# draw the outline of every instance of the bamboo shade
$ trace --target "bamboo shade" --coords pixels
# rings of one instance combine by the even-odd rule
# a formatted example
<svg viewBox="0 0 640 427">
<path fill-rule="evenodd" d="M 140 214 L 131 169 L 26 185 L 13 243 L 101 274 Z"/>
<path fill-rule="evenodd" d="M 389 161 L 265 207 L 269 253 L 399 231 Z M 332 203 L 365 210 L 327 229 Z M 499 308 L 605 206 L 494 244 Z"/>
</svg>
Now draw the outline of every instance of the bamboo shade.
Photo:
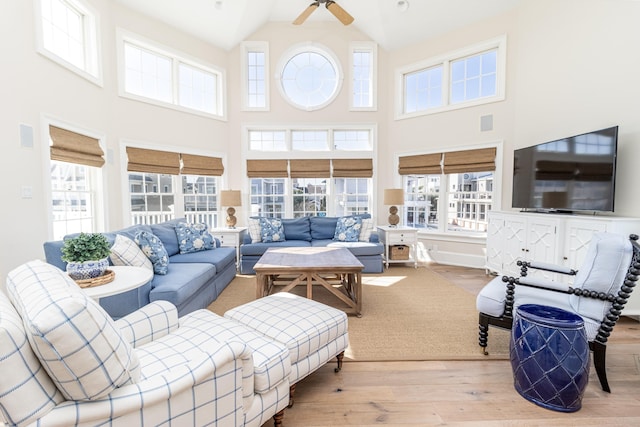
<svg viewBox="0 0 640 427">
<path fill-rule="evenodd" d="M 181 154 L 182 162 L 182 168 L 181 173 L 187 175 L 218 176 L 222 176 L 224 172 L 224 168 L 221 158 L 186 154 Z"/>
<path fill-rule="evenodd" d="M 180 174 L 180 154 L 178 153 L 130 147 L 126 147 L 126 151 L 128 156 L 128 163 L 127 170 L 131 172 L 140 172 L 176 175 Z"/>
<path fill-rule="evenodd" d="M 247 176 L 250 178 L 284 178 L 288 177 L 288 160 L 247 160 Z"/>
<path fill-rule="evenodd" d="M 399 175 L 422 174 L 442 174 L 440 163 L 441 163 L 442 153 L 434 153 L 432 154 L 428 154 L 399 157 Z"/>
<path fill-rule="evenodd" d="M 372 159 L 332 159 L 333 169 L 332 177 L 356 177 L 369 178 L 373 176 L 373 166 Z"/>
<path fill-rule="evenodd" d="M 496 148 L 486 148 L 484 149 L 466 150 L 462 151 L 448 152 L 444 153 L 444 174 L 466 172 L 474 172 L 491 171 L 495 170 L 495 162 Z"/>
<path fill-rule="evenodd" d="M 330 177 L 330 159 L 303 159 L 305 160 L 296 159 L 290 161 L 291 172 L 290 174 L 291 178 L 326 178 Z"/>
<path fill-rule="evenodd" d="M 50 125 L 49 130 L 50 136 L 53 142 L 50 148 L 50 157 L 53 160 L 96 167 L 101 167 L 105 164 L 104 153 L 97 139 L 93 138 Z"/>
</svg>

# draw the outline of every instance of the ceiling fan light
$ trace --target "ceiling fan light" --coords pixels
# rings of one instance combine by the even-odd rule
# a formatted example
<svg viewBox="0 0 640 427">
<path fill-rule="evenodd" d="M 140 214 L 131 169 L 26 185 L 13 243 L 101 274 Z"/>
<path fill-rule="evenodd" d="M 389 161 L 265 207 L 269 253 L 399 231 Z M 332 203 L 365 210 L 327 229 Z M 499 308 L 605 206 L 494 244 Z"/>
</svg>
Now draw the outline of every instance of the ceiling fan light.
<svg viewBox="0 0 640 427">
<path fill-rule="evenodd" d="M 405 12 L 407 11 L 409 7 L 409 3 L 408 0 L 397 0 L 396 5 L 397 9 L 401 12 Z"/>
</svg>

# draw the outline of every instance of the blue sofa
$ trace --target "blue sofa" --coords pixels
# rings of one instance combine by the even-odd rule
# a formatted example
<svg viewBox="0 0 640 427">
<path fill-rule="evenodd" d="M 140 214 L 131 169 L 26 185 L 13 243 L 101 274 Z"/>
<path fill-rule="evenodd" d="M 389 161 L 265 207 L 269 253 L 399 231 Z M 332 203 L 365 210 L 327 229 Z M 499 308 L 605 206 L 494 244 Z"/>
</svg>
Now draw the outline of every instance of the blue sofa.
<svg viewBox="0 0 640 427">
<path fill-rule="evenodd" d="M 187 221 L 184 219 L 177 219 L 166 222 L 152 225 L 137 225 L 116 231 L 103 233 L 112 245 L 117 233 L 133 239 L 138 232 L 143 230 L 154 234 L 161 240 L 169 256 L 168 274 L 164 275 L 155 274 L 151 282 L 139 288 L 120 294 L 100 299 L 100 305 L 115 319 L 122 317 L 153 301 L 162 300 L 169 301 L 177 307 L 179 316 L 208 306 L 234 278 L 236 273 L 236 252 L 234 247 L 218 247 L 214 249 L 184 254 L 180 254 L 178 239 L 174 228 L 177 223 Z M 61 250 L 64 240 L 44 242 L 45 260 L 65 271 L 67 263 L 61 260 Z M 71 235 L 64 238 L 74 237 Z"/>
<path fill-rule="evenodd" d="M 292 219 L 281 219 L 286 241 L 264 243 L 260 242 L 253 243 L 249 233 L 245 234 L 243 243 L 240 248 L 240 270 L 242 274 L 255 274 L 253 267 L 268 248 L 273 247 L 314 247 L 335 246 L 348 248 L 364 266 L 363 273 L 381 273 L 383 269 L 382 255 L 384 251 L 384 247 L 380 242 L 377 234 L 374 229 L 368 242 L 338 242 L 333 240 L 338 219 L 337 217 L 326 217 L 312 216 Z M 369 215 L 362 215 L 363 219 Z"/>
</svg>

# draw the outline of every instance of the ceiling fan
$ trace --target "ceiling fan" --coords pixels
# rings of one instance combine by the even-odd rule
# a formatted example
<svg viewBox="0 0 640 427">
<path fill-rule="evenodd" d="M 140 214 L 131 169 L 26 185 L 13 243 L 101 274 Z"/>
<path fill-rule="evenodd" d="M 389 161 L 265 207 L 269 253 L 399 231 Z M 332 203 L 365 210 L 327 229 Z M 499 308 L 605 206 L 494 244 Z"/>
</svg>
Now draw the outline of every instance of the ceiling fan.
<svg viewBox="0 0 640 427">
<path fill-rule="evenodd" d="M 333 0 L 316 0 L 307 7 L 293 22 L 294 25 L 300 25 L 318 8 L 320 4 L 325 4 L 325 7 L 341 22 L 345 25 L 351 24 L 354 20 L 354 18 Z"/>
</svg>

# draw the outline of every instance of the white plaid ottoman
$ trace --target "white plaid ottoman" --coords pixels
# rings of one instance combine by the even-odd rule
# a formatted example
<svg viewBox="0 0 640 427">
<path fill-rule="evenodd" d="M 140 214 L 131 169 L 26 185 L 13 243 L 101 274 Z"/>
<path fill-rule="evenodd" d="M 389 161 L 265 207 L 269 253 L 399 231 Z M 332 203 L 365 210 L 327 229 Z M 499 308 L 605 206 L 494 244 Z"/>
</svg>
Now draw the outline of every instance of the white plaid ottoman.
<svg viewBox="0 0 640 427">
<path fill-rule="evenodd" d="M 337 356 L 338 365 L 335 371 L 341 370 L 344 351 L 348 345 L 348 323 L 346 313 L 316 301 L 285 292 L 280 292 L 253 301 L 227 311 L 223 316 L 245 325 L 263 335 L 284 344 L 289 349 L 291 360 L 291 372 L 289 380 L 291 385 L 290 407 L 293 403 L 295 384 Z"/>
</svg>

